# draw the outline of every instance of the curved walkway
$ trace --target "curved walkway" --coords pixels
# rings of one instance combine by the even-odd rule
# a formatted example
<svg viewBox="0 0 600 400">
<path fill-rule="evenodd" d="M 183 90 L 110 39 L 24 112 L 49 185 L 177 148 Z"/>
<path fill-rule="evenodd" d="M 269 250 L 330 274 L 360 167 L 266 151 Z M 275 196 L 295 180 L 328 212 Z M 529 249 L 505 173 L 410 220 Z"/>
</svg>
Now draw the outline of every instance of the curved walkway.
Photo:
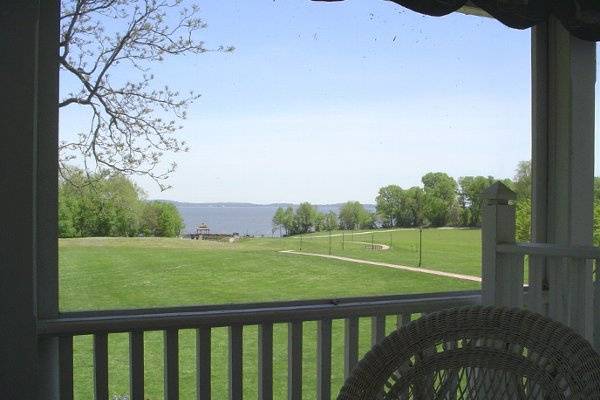
<svg viewBox="0 0 600 400">
<path fill-rule="evenodd" d="M 360 232 L 346 231 L 343 233 L 339 233 L 328 235 L 329 234 L 323 235 L 313 235 L 303 236 L 304 239 L 322 238 L 335 237 L 341 237 L 343 236 L 348 237 L 353 236 L 366 235 L 378 233 L 387 233 L 400 231 L 417 230 L 419 228 L 395 228 L 397 229 L 376 230 L 362 231 Z"/>
<path fill-rule="evenodd" d="M 379 250 L 389 250 L 390 248 L 390 246 L 385 244 L 378 243 L 374 243 L 361 241 L 347 241 L 347 243 L 353 243 L 362 244 L 370 246 L 373 245 L 373 246 L 377 246 Z"/>
<path fill-rule="evenodd" d="M 477 276 L 452 273 L 428 269 L 424 268 L 420 268 L 388 263 L 366 260 L 352 258 L 340 256 L 328 255 L 316 253 L 303 252 L 294 250 L 284 250 L 279 253 L 293 254 L 298 255 L 319 257 L 349 262 L 372 265 L 379 266 L 408 271 L 428 274 L 463 280 L 477 282 L 481 282 L 481 278 Z"/>
</svg>

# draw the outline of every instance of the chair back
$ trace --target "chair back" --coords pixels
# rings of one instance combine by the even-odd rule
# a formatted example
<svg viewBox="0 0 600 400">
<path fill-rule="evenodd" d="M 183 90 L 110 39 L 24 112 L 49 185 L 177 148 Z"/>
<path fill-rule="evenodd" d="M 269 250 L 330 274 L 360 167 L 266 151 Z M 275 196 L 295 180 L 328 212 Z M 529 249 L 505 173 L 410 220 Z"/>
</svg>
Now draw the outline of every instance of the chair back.
<svg viewBox="0 0 600 400">
<path fill-rule="evenodd" d="M 430 314 L 397 330 L 373 347 L 358 364 L 339 393 L 338 400 L 414 400 L 438 399 L 449 400 L 567 399 L 600 399 L 600 358 L 587 341 L 568 327 L 540 315 L 523 310 L 476 306 L 448 310 Z"/>
</svg>

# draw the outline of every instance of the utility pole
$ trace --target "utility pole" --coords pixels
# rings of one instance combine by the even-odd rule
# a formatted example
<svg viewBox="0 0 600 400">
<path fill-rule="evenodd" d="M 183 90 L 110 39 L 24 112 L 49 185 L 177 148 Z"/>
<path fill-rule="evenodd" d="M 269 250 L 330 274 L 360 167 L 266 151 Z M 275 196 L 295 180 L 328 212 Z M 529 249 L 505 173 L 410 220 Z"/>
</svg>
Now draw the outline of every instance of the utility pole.
<svg viewBox="0 0 600 400">
<path fill-rule="evenodd" d="M 301 234 L 300 236 L 300 251 L 302 251 L 302 240 L 303 236 Z"/>
<path fill-rule="evenodd" d="M 345 234 L 343 230 L 342 232 L 342 250 L 346 249 L 345 248 Z"/>
<path fill-rule="evenodd" d="M 374 250 L 374 233 L 372 233 L 371 238 L 371 250 Z"/>
</svg>

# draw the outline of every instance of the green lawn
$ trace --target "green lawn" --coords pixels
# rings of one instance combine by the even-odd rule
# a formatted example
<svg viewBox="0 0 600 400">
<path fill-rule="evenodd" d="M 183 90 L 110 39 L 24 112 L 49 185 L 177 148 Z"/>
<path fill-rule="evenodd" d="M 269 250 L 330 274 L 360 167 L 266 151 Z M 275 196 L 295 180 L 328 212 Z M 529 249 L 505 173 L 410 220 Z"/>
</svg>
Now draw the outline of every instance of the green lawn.
<svg viewBox="0 0 600 400">
<path fill-rule="evenodd" d="M 177 239 L 99 239 L 72 239 L 60 241 L 60 304 L 63 311 L 75 310 L 248 302 L 290 299 L 324 298 L 366 295 L 412 293 L 475 289 L 478 285 L 474 283 L 368 265 L 279 253 L 279 249 L 299 249 L 299 238 L 269 239 L 246 239 L 236 243 L 226 243 Z M 426 230 L 423 234 L 423 266 L 447 271 L 479 274 L 479 230 Z M 418 231 L 404 230 L 391 233 L 374 233 L 373 242 L 392 244 L 391 250 L 375 251 L 357 241 L 371 242 L 371 235 L 344 236 L 344 250 L 341 237 L 332 237 L 332 254 L 410 265 L 416 265 L 417 257 Z M 126 334 L 109 335 L 110 395 L 128 393 L 128 347 Z M 146 398 L 153 400 L 162 398 L 162 334 L 158 332 L 146 333 Z M 75 394 L 78 399 L 92 399 L 92 374 L 91 337 L 75 338 Z M 219 399 L 227 397 L 227 346 L 226 329 L 214 329 L 213 334 L 213 398 Z M 194 331 L 180 331 L 180 353 L 181 399 L 194 398 L 195 348 Z M 274 341 L 275 398 L 285 398 L 287 377 L 287 326 L 276 325 Z M 256 366 L 257 336 L 255 327 L 246 327 L 244 337 L 244 398 L 257 398 Z M 305 323 L 304 328 L 304 398 L 313 399 L 315 391 L 315 350 L 316 323 Z M 342 382 L 343 321 L 335 321 L 333 338 L 333 397 Z M 329 237 L 321 238 L 311 235 L 302 239 L 303 250 L 327 254 L 329 250 Z M 361 322 L 361 351 L 369 349 L 370 332 L 367 319 Z M 390 319 L 387 326 L 391 331 L 394 322 Z"/>
<path fill-rule="evenodd" d="M 417 266 L 419 258 L 419 229 L 402 229 L 390 232 L 360 233 L 352 233 L 332 232 L 331 243 L 331 253 L 335 255 L 413 266 Z M 423 229 L 422 234 L 422 267 L 438 270 L 479 276 L 481 272 L 481 235 L 479 229 Z M 288 247 L 299 250 L 301 244 L 304 251 L 329 254 L 329 242 L 328 233 L 318 233 L 304 236 L 300 244 L 300 238 L 296 237 L 283 239 L 289 243 Z M 370 243 L 389 245 L 391 249 L 383 251 L 372 250 Z"/>
</svg>

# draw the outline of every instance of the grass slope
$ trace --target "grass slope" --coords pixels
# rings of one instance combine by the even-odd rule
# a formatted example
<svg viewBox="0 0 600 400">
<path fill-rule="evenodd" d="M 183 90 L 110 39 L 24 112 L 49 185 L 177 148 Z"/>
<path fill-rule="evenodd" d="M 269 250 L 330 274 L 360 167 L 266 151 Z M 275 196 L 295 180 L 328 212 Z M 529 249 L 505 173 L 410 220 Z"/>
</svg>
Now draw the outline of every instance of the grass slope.
<svg viewBox="0 0 600 400">
<path fill-rule="evenodd" d="M 176 239 L 97 239 L 60 240 L 60 303 L 62 311 L 198 304 L 236 303 L 242 302 L 428 292 L 475 289 L 477 285 L 473 283 L 374 266 L 278 253 L 284 249 L 295 249 L 299 238 L 271 239 L 247 239 L 234 244 Z M 475 274 L 479 235 L 478 231 L 431 231 L 424 231 L 423 240 L 423 265 L 449 271 Z M 332 253 L 358 258 L 415 265 L 417 231 L 392 232 L 392 250 L 374 251 L 359 243 L 351 243 L 344 237 L 344 250 L 340 249 L 342 237 L 332 237 Z M 146 398 L 153 400 L 162 398 L 162 332 L 150 332 L 145 335 Z M 128 339 L 126 334 L 109 335 L 110 395 L 128 393 Z M 74 359 L 76 399 L 93 398 L 91 336 L 76 337 Z M 180 392 L 182 399 L 194 399 L 195 375 L 195 331 L 180 331 Z M 213 398 L 227 398 L 227 329 L 214 329 L 212 345 Z M 276 324 L 274 332 L 274 382 L 275 398 L 286 398 L 287 356 L 287 326 Z M 246 327 L 244 333 L 244 398 L 257 398 L 257 336 L 256 327 Z M 304 323 L 304 398 L 314 399 L 315 383 L 316 322 Z M 343 321 L 334 321 L 333 336 L 333 398 L 343 379 Z M 329 238 L 317 238 L 303 238 L 303 250 L 325 253 L 329 251 Z M 369 349 L 370 329 L 368 318 L 361 321 L 361 352 Z M 389 244 L 390 233 L 374 233 L 373 241 Z M 370 241 L 370 235 L 356 235 L 354 241 Z M 392 330 L 394 321 L 388 319 L 388 330 Z"/>
<path fill-rule="evenodd" d="M 361 259 L 386 262 L 411 266 L 417 266 L 419 257 L 419 229 L 401 229 L 392 231 L 383 231 L 371 233 L 352 233 L 332 232 L 331 243 L 331 254 L 345 256 Z M 480 276 L 481 272 L 481 234 L 479 229 L 424 229 L 422 233 L 422 267 L 449 272 Z M 304 236 L 302 240 L 302 251 L 329 254 L 329 240 L 328 233 L 318 233 Z M 285 238 L 287 247 L 300 250 L 300 237 Z M 391 246 L 389 250 L 381 251 L 371 249 L 370 242 Z"/>
</svg>

